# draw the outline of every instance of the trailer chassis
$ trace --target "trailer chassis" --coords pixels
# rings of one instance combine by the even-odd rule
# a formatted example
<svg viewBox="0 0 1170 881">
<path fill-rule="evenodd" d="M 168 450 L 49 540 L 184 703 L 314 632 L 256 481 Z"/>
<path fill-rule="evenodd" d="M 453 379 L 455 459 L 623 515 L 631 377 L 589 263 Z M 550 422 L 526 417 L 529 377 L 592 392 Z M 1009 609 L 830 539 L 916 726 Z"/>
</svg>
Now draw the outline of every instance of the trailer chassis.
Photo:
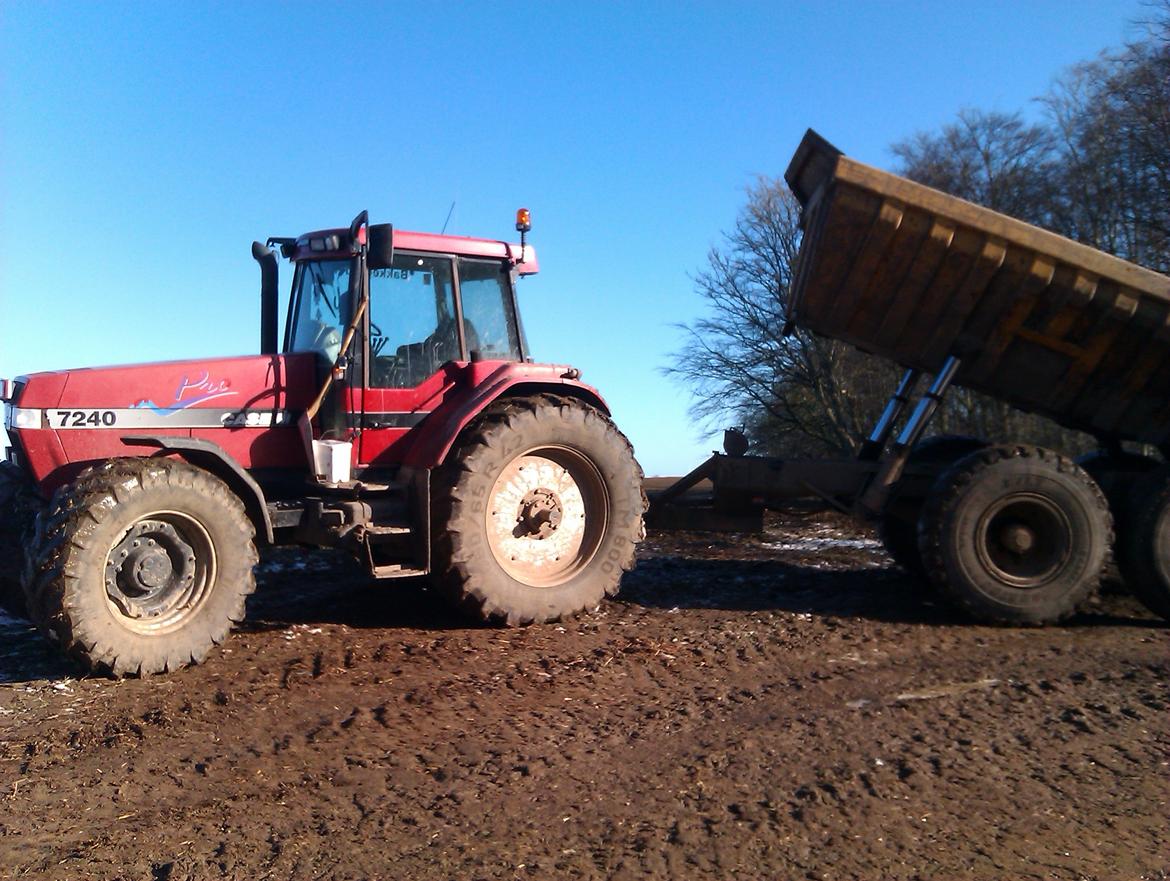
<svg viewBox="0 0 1170 881">
<path fill-rule="evenodd" d="M 906 468 L 908 458 L 940 407 L 962 363 L 958 357 L 950 356 L 920 396 L 900 432 L 894 437 L 895 427 L 908 408 L 921 379 L 920 371 L 907 369 L 866 441 L 854 458 L 783 458 L 715 453 L 695 469 L 658 494 L 652 495 L 648 523 L 659 528 L 722 531 L 761 531 L 764 509 L 784 506 L 800 500 L 817 501 L 867 521 L 880 517 L 894 489 L 901 482 L 924 482 L 933 475 Z M 687 497 L 703 480 L 711 481 L 712 494 Z"/>
</svg>

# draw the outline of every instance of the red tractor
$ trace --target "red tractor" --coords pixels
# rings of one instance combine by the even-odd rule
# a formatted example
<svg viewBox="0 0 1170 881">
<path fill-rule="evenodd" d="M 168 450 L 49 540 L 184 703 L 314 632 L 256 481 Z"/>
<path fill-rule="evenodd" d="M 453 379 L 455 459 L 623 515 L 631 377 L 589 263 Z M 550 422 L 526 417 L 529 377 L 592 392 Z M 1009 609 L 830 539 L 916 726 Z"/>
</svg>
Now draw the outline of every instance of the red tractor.
<svg viewBox="0 0 1170 881">
<path fill-rule="evenodd" d="M 295 544 L 346 549 L 361 559 L 376 579 L 429 574 L 441 594 L 474 615 L 515 625 L 551 621 L 593 607 L 616 590 L 643 533 L 642 475 L 629 442 L 614 425 L 604 400 L 572 367 L 530 363 L 517 308 L 516 280 L 537 271 L 526 209 L 516 217 L 521 244 L 393 230 L 359 215 L 350 226 L 252 245 L 261 270 L 261 355 L 42 373 L 2 382 L 6 426 L 12 445 L 0 467 L 1 594 L 8 609 L 25 614 L 53 641 L 87 668 L 119 675 L 164 672 L 197 662 L 242 619 L 260 545 Z M 276 246 L 294 266 L 283 345 L 278 346 Z"/>
</svg>

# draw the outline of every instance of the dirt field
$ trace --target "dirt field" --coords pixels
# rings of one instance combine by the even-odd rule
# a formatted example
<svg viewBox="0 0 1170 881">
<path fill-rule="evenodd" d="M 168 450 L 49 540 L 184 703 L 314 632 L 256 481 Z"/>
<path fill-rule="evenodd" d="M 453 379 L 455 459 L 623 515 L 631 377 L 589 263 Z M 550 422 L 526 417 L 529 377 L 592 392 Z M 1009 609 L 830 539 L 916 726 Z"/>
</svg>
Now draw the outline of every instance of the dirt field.
<svg viewBox="0 0 1170 881">
<path fill-rule="evenodd" d="M 335 557 L 281 554 L 266 561 L 250 624 L 202 667 L 147 681 L 78 680 L 23 627 L 7 619 L 0 626 L 0 877 L 171 879 L 493 879 L 504 878 L 919 879 L 1170 879 L 1167 821 L 1170 792 L 1170 632 L 1124 595 L 1109 594 L 1066 626 L 1039 630 L 992 629 L 963 623 L 890 564 L 873 539 L 830 521 L 774 522 L 763 537 L 650 536 L 620 599 L 578 622 L 513 631 L 471 627 L 437 607 L 418 584 L 373 585 Z"/>
</svg>

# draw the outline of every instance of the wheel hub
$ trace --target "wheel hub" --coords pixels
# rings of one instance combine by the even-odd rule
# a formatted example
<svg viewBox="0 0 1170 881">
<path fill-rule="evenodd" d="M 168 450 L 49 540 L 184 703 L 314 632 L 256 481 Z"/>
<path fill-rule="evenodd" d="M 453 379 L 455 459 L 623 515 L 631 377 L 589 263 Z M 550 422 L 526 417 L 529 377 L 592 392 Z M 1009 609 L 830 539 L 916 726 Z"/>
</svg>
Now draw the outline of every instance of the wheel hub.
<svg viewBox="0 0 1170 881">
<path fill-rule="evenodd" d="M 1037 537 L 1033 531 L 1024 524 L 1010 524 L 1001 531 L 1001 543 L 1006 550 L 1016 554 L 1024 554 L 1031 550 L 1035 545 Z"/>
<path fill-rule="evenodd" d="M 107 596 L 125 616 L 133 619 L 156 618 L 184 606 L 190 599 L 195 584 L 196 558 L 194 550 L 173 525 L 163 520 L 146 519 L 138 522 L 131 528 L 121 542 L 112 549 L 107 558 L 105 581 Z"/>
<path fill-rule="evenodd" d="M 1045 584 L 1058 573 L 1071 554 L 1071 528 L 1066 517 L 1056 504 L 1039 494 L 1017 493 L 1004 498 L 982 516 L 977 541 L 977 551 L 990 571 L 1004 583 L 1023 589 L 1036 588 Z"/>
<path fill-rule="evenodd" d="M 529 492 L 522 501 L 517 519 L 516 537 L 528 536 L 540 540 L 547 538 L 560 526 L 565 513 L 560 499 L 556 492 L 543 486 Z"/>
<path fill-rule="evenodd" d="M 534 448 L 515 458 L 502 469 L 491 491 L 486 512 L 487 539 L 496 562 L 512 578 L 530 586 L 551 587 L 567 581 L 584 568 L 596 552 L 609 515 L 603 480 L 590 460 L 576 451 L 557 446 Z"/>
</svg>

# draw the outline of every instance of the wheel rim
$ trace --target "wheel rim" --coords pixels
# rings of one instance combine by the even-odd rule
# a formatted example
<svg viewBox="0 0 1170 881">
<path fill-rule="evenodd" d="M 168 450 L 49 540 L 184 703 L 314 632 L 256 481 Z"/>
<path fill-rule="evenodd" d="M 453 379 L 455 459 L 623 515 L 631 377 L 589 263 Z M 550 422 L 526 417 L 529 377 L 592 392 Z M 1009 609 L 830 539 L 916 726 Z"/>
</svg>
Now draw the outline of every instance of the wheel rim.
<svg viewBox="0 0 1170 881">
<path fill-rule="evenodd" d="M 148 635 L 164 633 L 178 628 L 200 608 L 215 581 L 217 562 L 213 543 L 203 525 L 188 515 L 171 510 L 151 514 L 138 520 L 122 533 L 107 555 L 104 577 L 107 603 L 122 625 L 133 631 Z"/>
<path fill-rule="evenodd" d="M 1021 493 L 1007 496 L 1001 499 L 981 516 L 977 527 L 976 546 L 981 562 L 989 572 L 1005 584 L 1026 589 L 1037 588 L 1049 582 L 1062 570 L 1072 553 L 1072 528 L 1066 513 L 1046 497 L 1037 494 Z"/>
<path fill-rule="evenodd" d="M 531 449 L 516 457 L 503 468 L 492 489 L 486 514 L 488 542 L 495 559 L 508 575 L 525 584 L 538 587 L 551 587 L 568 581 L 588 565 L 600 546 L 608 518 L 608 497 L 601 474 L 588 458 L 569 448 L 548 446 Z"/>
</svg>

